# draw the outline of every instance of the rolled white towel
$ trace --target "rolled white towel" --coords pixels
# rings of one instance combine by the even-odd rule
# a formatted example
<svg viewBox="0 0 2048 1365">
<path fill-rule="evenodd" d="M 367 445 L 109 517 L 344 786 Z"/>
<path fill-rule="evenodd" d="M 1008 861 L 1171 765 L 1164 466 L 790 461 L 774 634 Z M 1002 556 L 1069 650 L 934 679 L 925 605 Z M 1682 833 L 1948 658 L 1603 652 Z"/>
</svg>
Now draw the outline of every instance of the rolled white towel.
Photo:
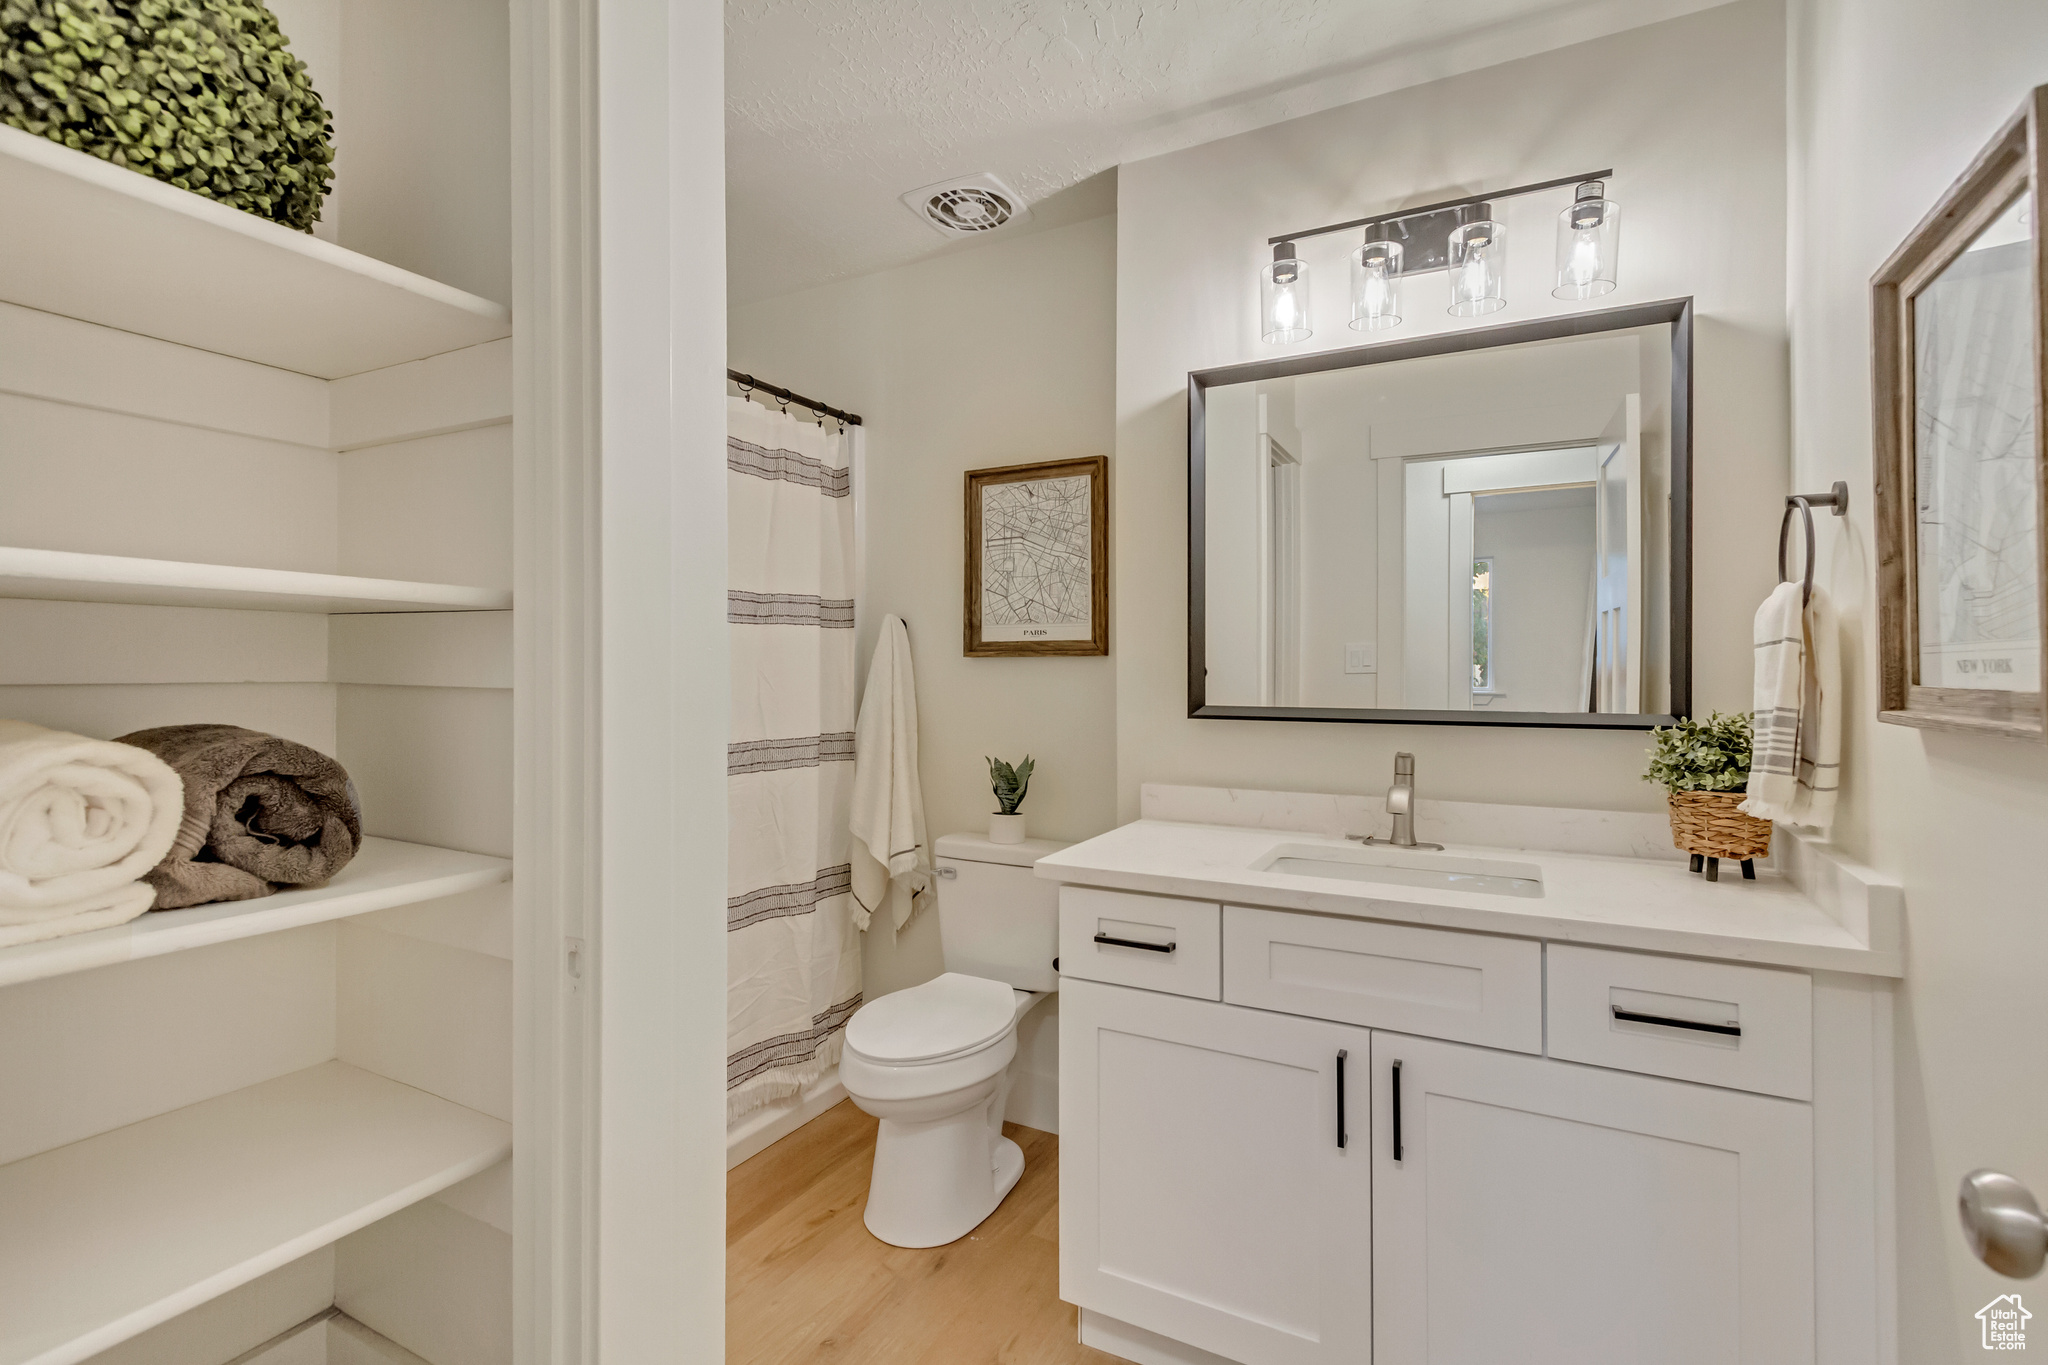
<svg viewBox="0 0 2048 1365">
<path fill-rule="evenodd" d="M 141 915 L 154 900 L 155 889 L 141 880 L 172 848 L 183 812 L 182 783 L 174 770 L 152 753 L 131 745 L 91 739 L 14 720 L 0 720 L 0 948 L 120 924 Z"/>
</svg>

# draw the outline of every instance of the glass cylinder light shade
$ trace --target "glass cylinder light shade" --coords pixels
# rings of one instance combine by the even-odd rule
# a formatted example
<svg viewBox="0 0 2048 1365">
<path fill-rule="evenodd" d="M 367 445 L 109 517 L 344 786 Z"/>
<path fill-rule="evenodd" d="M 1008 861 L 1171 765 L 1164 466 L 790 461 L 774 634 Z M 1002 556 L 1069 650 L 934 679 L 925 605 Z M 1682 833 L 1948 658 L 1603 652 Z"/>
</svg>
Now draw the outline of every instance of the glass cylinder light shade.
<svg viewBox="0 0 2048 1365">
<path fill-rule="evenodd" d="M 1401 321 L 1398 292 L 1398 278 L 1404 250 L 1398 242 L 1368 241 L 1351 254 L 1351 328 L 1361 330 L 1380 330 L 1397 326 Z"/>
<path fill-rule="evenodd" d="M 1505 307 L 1504 286 L 1506 259 L 1506 232 L 1504 223 L 1487 218 L 1482 218 L 1454 227 L 1449 236 L 1449 262 L 1450 302 L 1448 312 L 1454 316 L 1475 316 L 1493 312 Z"/>
<path fill-rule="evenodd" d="M 1307 340 L 1312 334 L 1309 318 L 1309 268 L 1296 257 L 1292 243 L 1276 245 L 1273 263 L 1261 270 L 1262 336 L 1267 343 L 1282 344 Z"/>
<path fill-rule="evenodd" d="M 1618 252 L 1619 206 L 1604 197 L 1604 184 L 1590 180 L 1579 185 L 1575 202 L 1560 213 L 1556 237 L 1556 259 L 1557 279 L 1552 294 L 1559 299 L 1587 299 L 1606 294 L 1617 288 L 1616 264 Z"/>
</svg>

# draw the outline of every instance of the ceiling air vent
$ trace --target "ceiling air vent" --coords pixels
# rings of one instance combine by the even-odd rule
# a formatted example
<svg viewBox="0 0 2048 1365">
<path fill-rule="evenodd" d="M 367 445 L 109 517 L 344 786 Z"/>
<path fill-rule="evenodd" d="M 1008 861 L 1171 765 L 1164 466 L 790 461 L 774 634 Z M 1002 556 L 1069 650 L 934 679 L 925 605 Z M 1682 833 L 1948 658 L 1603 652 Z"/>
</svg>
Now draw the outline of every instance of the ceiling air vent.
<svg viewBox="0 0 2048 1365">
<path fill-rule="evenodd" d="M 990 172 L 956 178 L 921 188 L 902 196 L 903 202 L 935 229 L 948 236 L 974 236 L 1029 219 L 1030 214 L 1021 197 Z"/>
</svg>

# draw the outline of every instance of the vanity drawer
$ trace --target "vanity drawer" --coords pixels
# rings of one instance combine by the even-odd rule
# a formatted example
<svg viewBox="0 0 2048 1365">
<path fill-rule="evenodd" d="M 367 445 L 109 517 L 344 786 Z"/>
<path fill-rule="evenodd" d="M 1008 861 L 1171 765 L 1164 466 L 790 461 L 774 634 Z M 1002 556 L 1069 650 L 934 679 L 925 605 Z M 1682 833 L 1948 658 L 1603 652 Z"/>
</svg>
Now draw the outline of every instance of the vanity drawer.
<svg viewBox="0 0 2048 1365">
<path fill-rule="evenodd" d="M 1220 907 L 1217 903 L 1070 886 L 1060 889 L 1060 974 L 1211 1000 L 1220 999 Z"/>
<path fill-rule="evenodd" d="M 1810 976 L 1796 971 L 1671 958 L 1553 943 L 1547 948 L 1548 1048 L 1551 1057 L 1801 1100 L 1812 1098 L 1812 985 Z"/>
<path fill-rule="evenodd" d="M 1224 908 L 1224 1000 L 1239 1005 L 1529 1053 L 1542 1053 L 1542 949 L 1538 941 L 1242 907 Z"/>
</svg>

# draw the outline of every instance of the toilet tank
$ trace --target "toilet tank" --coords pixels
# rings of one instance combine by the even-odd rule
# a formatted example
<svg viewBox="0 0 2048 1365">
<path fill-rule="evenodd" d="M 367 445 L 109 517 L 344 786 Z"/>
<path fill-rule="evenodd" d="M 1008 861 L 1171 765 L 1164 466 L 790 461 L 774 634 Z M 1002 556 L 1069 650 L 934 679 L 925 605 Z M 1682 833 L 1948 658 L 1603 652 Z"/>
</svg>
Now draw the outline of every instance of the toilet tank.
<svg viewBox="0 0 2048 1365">
<path fill-rule="evenodd" d="M 1069 846 L 1063 842 L 1030 839 L 1018 844 L 998 844 L 978 835 L 952 834 L 938 837 L 935 846 L 936 891 L 945 969 L 1005 982 L 1015 988 L 1042 993 L 1058 988 L 1054 960 L 1057 952 L 1058 884 L 1035 877 L 1032 867 L 1039 858 Z"/>
</svg>

